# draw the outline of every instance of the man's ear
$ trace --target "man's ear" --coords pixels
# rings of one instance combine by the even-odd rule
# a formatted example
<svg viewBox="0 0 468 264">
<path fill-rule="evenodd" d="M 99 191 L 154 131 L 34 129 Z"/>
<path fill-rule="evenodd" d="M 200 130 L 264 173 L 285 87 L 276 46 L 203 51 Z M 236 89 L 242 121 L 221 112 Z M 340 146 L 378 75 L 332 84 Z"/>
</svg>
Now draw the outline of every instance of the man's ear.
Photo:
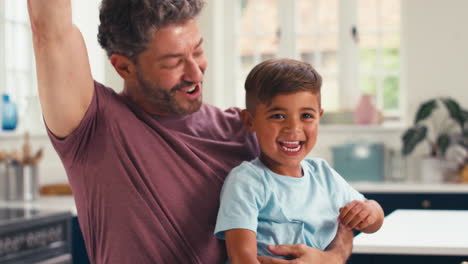
<svg viewBox="0 0 468 264">
<path fill-rule="evenodd" d="M 319 114 L 320 119 L 322 117 L 324 113 L 324 109 L 320 109 Z"/>
<path fill-rule="evenodd" d="M 253 117 L 251 113 L 245 109 L 241 111 L 241 118 L 245 127 L 251 132 L 254 132 L 253 127 Z"/>
<path fill-rule="evenodd" d="M 131 80 L 135 79 L 136 69 L 135 65 L 130 59 L 125 56 L 118 54 L 112 54 L 110 58 L 110 61 L 114 68 L 121 77 L 125 80 Z"/>
</svg>

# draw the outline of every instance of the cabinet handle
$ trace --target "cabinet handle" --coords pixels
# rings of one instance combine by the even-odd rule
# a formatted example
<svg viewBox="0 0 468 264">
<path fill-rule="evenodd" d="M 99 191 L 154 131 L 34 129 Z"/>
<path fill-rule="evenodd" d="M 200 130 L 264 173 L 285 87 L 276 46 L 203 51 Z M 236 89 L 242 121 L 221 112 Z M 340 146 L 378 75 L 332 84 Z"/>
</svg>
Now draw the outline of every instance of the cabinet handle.
<svg viewBox="0 0 468 264">
<path fill-rule="evenodd" d="M 422 208 L 427 209 L 431 207 L 431 202 L 428 200 L 423 200 L 421 204 Z M 468 263 L 461 263 L 464 264 L 468 264 Z"/>
</svg>

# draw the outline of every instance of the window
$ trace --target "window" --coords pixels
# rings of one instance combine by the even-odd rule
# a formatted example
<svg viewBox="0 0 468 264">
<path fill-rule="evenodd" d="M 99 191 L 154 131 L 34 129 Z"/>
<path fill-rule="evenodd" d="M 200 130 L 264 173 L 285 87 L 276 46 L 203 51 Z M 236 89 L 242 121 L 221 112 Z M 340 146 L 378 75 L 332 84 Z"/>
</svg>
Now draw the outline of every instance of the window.
<svg viewBox="0 0 468 264">
<path fill-rule="evenodd" d="M 234 31 L 234 37 L 224 43 L 225 47 L 234 58 L 231 64 L 227 63 L 224 75 L 233 74 L 234 78 L 231 88 L 236 90 L 234 104 L 243 108 L 244 100 L 243 85 L 248 72 L 261 61 L 269 58 L 286 57 L 298 59 L 311 63 L 323 76 L 323 106 L 328 111 L 352 110 L 363 93 L 370 94 L 378 108 L 383 110 L 384 117 L 388 120 L 401 118 L 400 52 L 400 0 L 237 0 L 232 8 L 234 12 L 225 16 L 225 20 L 233 19 L 235 28 L 225 28 L 226 32 Z M 233 39 L 237 44 L 232 43 Z M 229 21 L 225 24 L 230 25 Z"/>
<path fill-rule="evenodd" d="M 0 92 L 9 94 L 11 98 L 18 105 L 19 123 L 19 127 L 25 123 L 21 122 L 33 117 L 29 115 L 32 114 L 41 121 L 40 113 L 31 113 L 25 114 L 31 104 L 37 104 L 37 93 L 33 60 L 33 54 L 30 25 L 28 16 L 27 5 L 27 1 L 9 0 L 0 0 Z"/>
</svg>

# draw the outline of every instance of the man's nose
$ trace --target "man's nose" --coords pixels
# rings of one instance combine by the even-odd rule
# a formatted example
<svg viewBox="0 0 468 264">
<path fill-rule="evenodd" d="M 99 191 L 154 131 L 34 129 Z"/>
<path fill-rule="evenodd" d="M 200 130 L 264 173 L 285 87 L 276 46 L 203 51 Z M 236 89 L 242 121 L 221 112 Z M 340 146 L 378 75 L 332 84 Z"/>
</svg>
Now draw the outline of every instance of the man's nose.
<svg viewBox="0 0 468 264">
<path fill-rule="evenodd" d="M 192 59 L 188 60 L 185 66 L 184 73 L 184 80 L 188 82 L 197 83 L 199 83 L 203 81 L 203 79 L 205 67 L 202 61 L 198 61 L 192 58 Z"/>
</svg>

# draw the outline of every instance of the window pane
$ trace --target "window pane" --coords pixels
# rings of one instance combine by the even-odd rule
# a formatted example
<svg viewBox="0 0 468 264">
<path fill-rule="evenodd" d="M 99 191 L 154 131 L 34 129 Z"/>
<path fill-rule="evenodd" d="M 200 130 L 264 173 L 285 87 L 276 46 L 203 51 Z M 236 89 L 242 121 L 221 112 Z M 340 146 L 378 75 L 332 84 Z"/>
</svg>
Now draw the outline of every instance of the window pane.
<svg viewBox="0 0 468 264">
<path fill-rule="evenodd" d="M 277 20 L 278 22 L 277 5 L 276 0 L 242 0 L 241 3 L 241 35 L 256 35 L 266 33 L 277 34 L 278 29 Z"/>
<path fill-rule="evenodd" d="M 249 1 L 245 0 L 240 3 L 243 7 L 241 14 L 240 45 L 240 52 L 241 57 L 248 56 L 252 56 L 255 58 L 254 63 L 258 63 L 262 56 L 268 56 L 266 57 L 277 56 L 279 41 L 278 39 L 277 12 L 276 0 L 261 0 Z"/>
<path fill-rule="evenodd" d="M 336 50 L 333 50 L 329 51 L 324 51 L 322 54 L 322 62 L 321 69 L 329 71 L 333 71 L 337 72 L 338 66 L 338 59 L 337 52 Z"/>
<path fill-rule="evenodd" d="M 386 77 L 384 80 L 384 110 L 397 110 L 399 107 L 399 78 L 395 77 Z"/>
<path fill-rule="evenodd" d="M 378 9 L 378 0 L 358 0 L 358 8 L 357 12 L 358 16 L 358 28 L 361 34 L 367 32 L 374 32 L 378 30 L 379 23 L 378 16 L 379 14 L 377 13 Z M 385 0 L 388 1 L 390 0 Z"/>
<path fill-rule="evenodd" d="M 338 32 L 338 0 L 298 0 L 297 9 L 297 13 L 299 17 L 298 33 L 302 35 L 307 35 L 312 33 L 323 32 Z"/>
<path fill-rule="evenodd" d="M 384 30 L 389 31 L 399 31 L 400 29 L 400 15 L 401 11 L 400 4 L 400 0 L 382 0 L 381 2 L 380 0 L 381 16 L 381 25 Z"/>
<path fill-rule="evenodd" d="M 30 34 L 28 30 L 24 25 L 20 24 L 11 25 L 14 30 L 13 46 L 9 49 L 7 53 L 11 53 L 14 56 L 12 60 L 7 60 L 7 68 L 12 68 L 21 71 L 28 71 L 31 65 L 30 58 L 30 48 L 29 44 L 31 40 L 30 39 Z"/>
<path fill-rule="evenodd" d="M 28 18 L 27 1 L 19 0 L 2 0 L 5 1 L 5 8 L 6 12 L 5 16 L 7 20 L 25 23 L 29 21 Z"/>
<path fill-rule="evenodd" d="M 16 16 L 16 2 L 20 2 L 17 0 L 3 0 L 5 3 L 5 10 L 6 10 L 5 14 L 5 18 L 8 20 L 15 20 Z"/>
<path fill-rule="evenodd" d="M 336 74 L 319 73 L 322 75 L 322 79 L 323 81 L 321 90 L 322 108 L 329 112 L 332 111 L 336 111 L 340 110 L 339 99 L 338 78 Z"/>
<path fill-rule="evenodd" d="M 383 69 L 386 71 L 398 72 L 400 69 L 400 58 L 399 49 L 397 48 L 387 48 L 383 50 Z"/>
<path fill-rule="evenodd" d="M 377 65 L 377 50 L 374 48 L 362 48 L 364 49 L 360 49 L 360 71 L 363 73 L 369 73 L 373 71 Z"/>
<path fill-rule="evenodd" d="M 255 65 L 254 55 L 245 55 L 241 57 L 241 71 L 242 75 L 249 72 Z"/>
<path fill-rule="evenodd" d="M 362 93 L 371 95 L 375 98 L 376 97 L 377 87 L 377 81 L 375 77 L 371 76 L 362 76 L 360 79 L 360 84 Z"/>
</svg>

